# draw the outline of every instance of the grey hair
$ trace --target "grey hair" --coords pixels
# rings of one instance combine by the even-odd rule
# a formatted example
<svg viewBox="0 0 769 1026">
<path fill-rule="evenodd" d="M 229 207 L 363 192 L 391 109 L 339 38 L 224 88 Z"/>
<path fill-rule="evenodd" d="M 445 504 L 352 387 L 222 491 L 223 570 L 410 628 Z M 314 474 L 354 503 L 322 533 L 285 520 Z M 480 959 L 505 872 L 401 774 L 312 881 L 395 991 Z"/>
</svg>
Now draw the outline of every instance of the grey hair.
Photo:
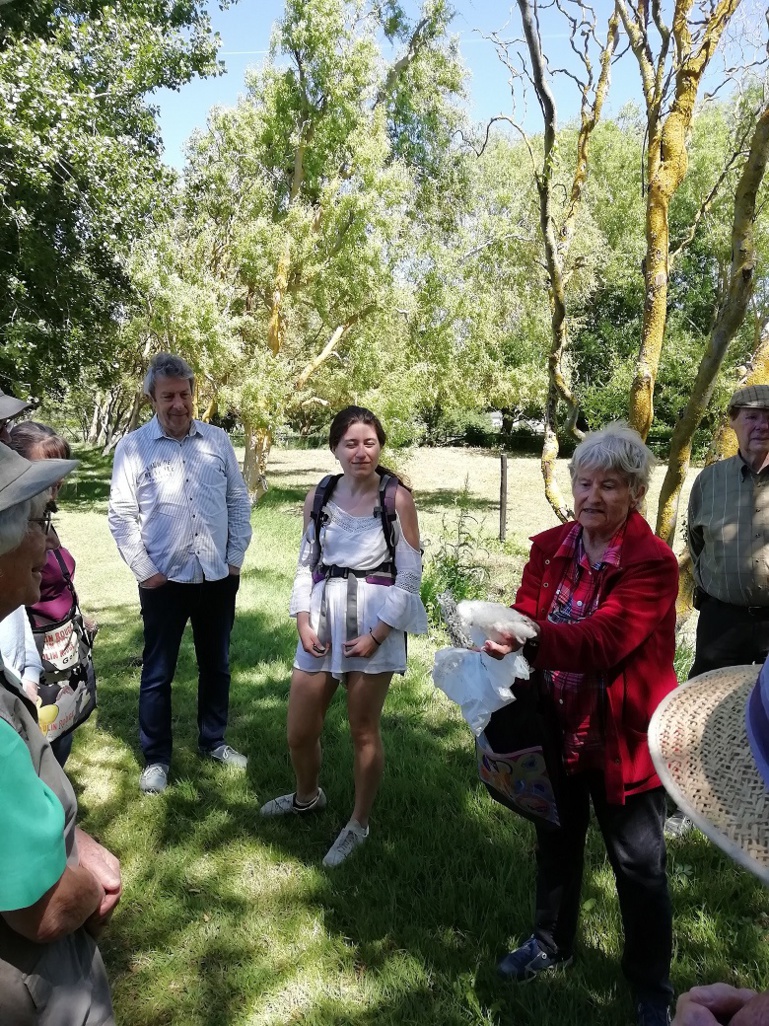
<svg viewBox="0 0 769 1026">
<path fill-rule="evenodd" d="M 644 443 L 640 435 L 624 421 L 616 421 L 597 431 L 589 433 L 576 448 L 569 464 L 572 485 L 581 470 L 593 469 L 617 471 L 625 476 L 634 499 L 648 487 L 652 469 L 656 462 L 654 455 Z"/>
<path fill-rule="evenodd" d="M 180 357 L 169 353 L 159 353 L 151 361 L 143 383 L 143 394 L 154 398 L 157 378 L 180 378 L 188 380 L 190 384 L 190 391 L 194 392 L 194 372 L 188 363 Z"/>
<path fill-rule="evenodd" d="M 16 549 L 22 542 L 28 527 L 30 518 L 41 518 L 50 498 L 50 488 L 31 498 L 0 511 L 0 557 Z"/>
</svg>

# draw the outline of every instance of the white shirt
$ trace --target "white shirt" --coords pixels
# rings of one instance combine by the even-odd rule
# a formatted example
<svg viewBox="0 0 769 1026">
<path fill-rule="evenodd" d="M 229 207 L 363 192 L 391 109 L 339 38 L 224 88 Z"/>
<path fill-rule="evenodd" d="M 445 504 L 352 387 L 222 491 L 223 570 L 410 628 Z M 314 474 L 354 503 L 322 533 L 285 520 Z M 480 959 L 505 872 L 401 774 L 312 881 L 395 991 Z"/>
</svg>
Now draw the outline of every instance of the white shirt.
<svg viewBox="0 0 769 1026">
<path fill-rule="evenodd" d="M 120 553 L 139 583 L 160 572 L 174 582 L 189 583 L 222 579 L 228 575 L 228 565 L 241 567 L 251 536 L 251 502 L 229 438 L 223 430 L 193 419 L 189 433 L 179 440 L 165 435 L 156 416 L 147 424 L 123 438 L 116 448 L 110 494 L 108 523 Z"/>
<path fill-rule="evenodd" d="M 6 670 L 10 670 L 19 681 L 27 680 L 39 683 L 42 672 L 42 665 L 39 653 L 24 606 L 18 608 L 0 621 L 0 657 Z"/>
</svg>

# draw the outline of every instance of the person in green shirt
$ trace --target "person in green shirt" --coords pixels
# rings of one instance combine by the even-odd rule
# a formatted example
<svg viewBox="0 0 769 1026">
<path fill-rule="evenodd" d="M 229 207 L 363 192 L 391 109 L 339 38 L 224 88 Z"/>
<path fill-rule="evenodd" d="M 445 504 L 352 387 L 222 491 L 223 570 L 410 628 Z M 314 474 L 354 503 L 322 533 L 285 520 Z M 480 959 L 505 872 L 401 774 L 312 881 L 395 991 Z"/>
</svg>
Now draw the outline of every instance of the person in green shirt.
<svg viewBox="0 0 769 1026">
<path fill-rule="evenodd" d="M 56 794 L 36 775 L 29 750 L 11 725 L 0 718 L 0 777 L 6 797 L 0 805 L 0 912 L 24 908 L 33 904 L 58 882 L 66 866 L 66 854 L 63 834 L 65 821 L 64 809 Z"/>
<path fill-rule="evenodd" d="M 76 826 L 77 802 L 70 783 L 55 758 L 38 722 L 36 708 L 21 686 L 21 681 L 0 662 L 0 763 L 3 797 L 0 807 L 0 1024 L 23 1026 L 114 1026 L 111 996 L 104 966 L 96 942 L 120 899 L 122 887 L 119 862 L 109 851 Z M 48 548 L 54 544 L 48 501 L 51 487 L 74 469 L 76 462 L 65 460 L 28 461 L 0 443 L 0 621 L 21 605 L 30 605 L 39 599 L 41 572 Z"/>
</svg>

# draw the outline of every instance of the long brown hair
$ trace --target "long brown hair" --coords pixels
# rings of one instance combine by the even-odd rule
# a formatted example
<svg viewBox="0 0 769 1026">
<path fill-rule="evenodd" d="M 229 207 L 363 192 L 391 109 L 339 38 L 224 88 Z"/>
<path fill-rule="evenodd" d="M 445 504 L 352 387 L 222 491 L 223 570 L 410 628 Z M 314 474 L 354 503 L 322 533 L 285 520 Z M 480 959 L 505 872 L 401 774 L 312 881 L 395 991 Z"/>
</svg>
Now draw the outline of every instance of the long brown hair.
<svg viewBox="0 0 769 1026">
<path fill-rule="evenodd" d="M 10 447 L 21 455 L 28 459 L 71 459 L 71 451 L 69 443 L 50 426 L 35 421 L 25 421 L 14 425 L 10 430 Z"/>
<path fill-rule="evenodd" d="M 381 447 L 385 446 L 387 435 L 378 417 L 370 410 L 361 406 L 351 405 L 339 411 L 332 420 L 329 430 L 329 447 L 333 453 L 351 426 L 359 423 L 373 427 Z M 387 474 L 395 478 L 404 488 L 411 491 L 409 483 L 391 469 L 380 463 L 376 466 L 376 472 L 380 477 Z"/>
</svg>

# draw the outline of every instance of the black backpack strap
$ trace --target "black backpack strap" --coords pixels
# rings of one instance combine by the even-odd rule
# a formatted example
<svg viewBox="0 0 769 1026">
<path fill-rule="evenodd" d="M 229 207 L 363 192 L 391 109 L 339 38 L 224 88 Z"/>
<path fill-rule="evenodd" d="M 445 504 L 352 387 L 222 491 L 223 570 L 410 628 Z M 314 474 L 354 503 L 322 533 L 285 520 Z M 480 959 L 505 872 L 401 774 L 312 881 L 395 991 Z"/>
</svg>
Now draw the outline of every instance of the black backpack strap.
<svg viewBox="0 0 769 1026">
<path fill-rule="evenodd" d="M 78 606 L 77 597 L 71 575 L 61 553 L 60 546 L 52 550 L 54 556 L 59 565 L 62 576 L 72 597 L 73 602 L 73 606 Z"/>
<path fill-rule="evenodd" d="M 315 527 L 315 538 L 318 545 L 319 553 L 321 544 L 320 537 L 320 528 L 328 519 L 328 515 L 325 511 L 325 507 L 342 475 L 326 475 L 316 486 L 310 518 Z M 322 555 L 320 553 L 318 563 L 322 562 Z"/>
<path fill-rule="evenodd" d="M 378 498 L 378 503 L 373 515 L 380 517 L 390 560 L 393 564 L 395 560 L 395 523 L 397 515 L 395 502 L 396 494 L 399 482 L 397 478 L 389 474 L 383 474 L 380 478 Z"/>
</svg>

